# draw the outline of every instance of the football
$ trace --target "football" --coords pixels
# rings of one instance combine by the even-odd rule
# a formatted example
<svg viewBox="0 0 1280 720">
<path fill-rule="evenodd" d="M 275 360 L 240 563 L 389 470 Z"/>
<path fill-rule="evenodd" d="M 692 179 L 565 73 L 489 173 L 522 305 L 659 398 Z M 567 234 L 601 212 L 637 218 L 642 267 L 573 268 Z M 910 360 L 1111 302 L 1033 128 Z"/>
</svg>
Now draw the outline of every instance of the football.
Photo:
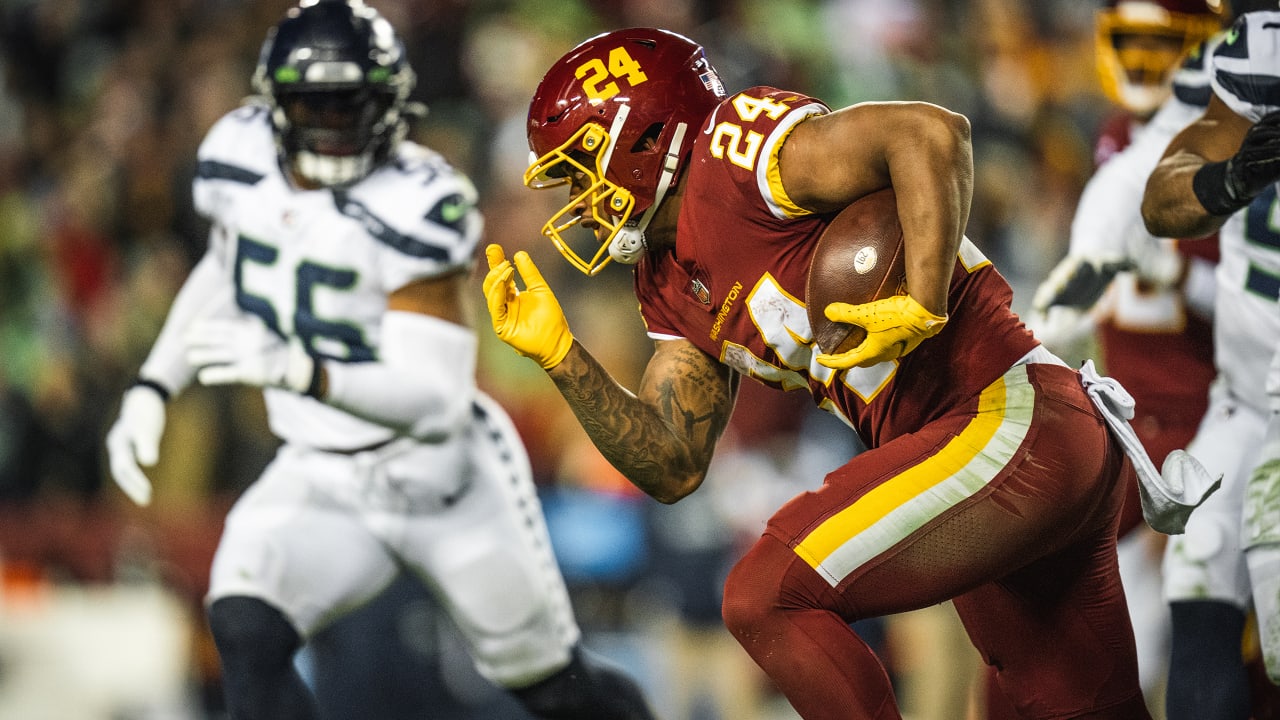
<svg viewBox="0 0 1280 720">
<path fill-rule="evenodd" d="M 861 343 L 866 332 L 859 326 L 828 321 L 824 314 L 825 307 L 832 302 L 860 304 L 907 292 L 902 231 L 897 212 L 895 194 L 890 187 L 860 198 L 838 213 L 820 237 L 812 255 L 806 283 L 806 302 L 808 315 L 815 342 L 820 352 L 831 354 L 846 352 Z"/>
</svg>

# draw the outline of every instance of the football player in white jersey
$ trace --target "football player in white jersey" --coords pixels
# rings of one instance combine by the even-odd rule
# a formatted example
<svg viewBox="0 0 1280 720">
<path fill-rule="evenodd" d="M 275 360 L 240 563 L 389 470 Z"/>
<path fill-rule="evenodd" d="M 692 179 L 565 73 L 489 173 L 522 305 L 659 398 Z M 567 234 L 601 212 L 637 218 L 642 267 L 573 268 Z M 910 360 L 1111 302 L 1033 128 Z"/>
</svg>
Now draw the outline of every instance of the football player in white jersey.
<svg viewBox="0 0 1280 720">
<path fill-rule="evenodd" d="M 652 717 L 635 683 L 587 655 L 554 559 L 523 446 L 507 414 L 474 385 L 477 340 L 464 298 L 482 228 L 472 184 L 436 153 L 405 139 L 407 99 L 416 79 L 392 26 L 362 0 L 302 0 L 267 35 L 253 81 L 260 98 L 218 120 L 198 150 L 195 205 L 213 223 L 208 252 L 188 277 L 107 438 L 112 474 L 125 492 L 142 505 L 150 501 L 151 486 L 140 468 L 156 462 L 167 400 L 196 379 L 206 385 L 245 384 L 263 388 L 271 430 L 284 442 L 275 457 L 229 513 L 211 571 L 207 616 L 221 659 L 230 718 L 282 720 L 318 717 L 314 701 L 293 665 L 294 654 L 310 635 L 382 590 L 403 566 L 423 578 L 457 625 L 481 674 L 509 690 L 535 717 L 637 720 Z"/>
<path fill-rule="evenodd" d="M 1218 268 L 1214 343 L 1218 373 L 1209 410 L 1192 449 L 1207 467 L 1225 473 L 1221 490 L 1192 514 L 1184 535 L 1171 538 L 1165 562 L 1165 591 L 1175 617 L 1173 663 L 1169 685 L 1169 720 L 1250 717 L 1248 676 L 1240 660 L 1240 635 L 1251 606 L 1257 614 L 1270 675 L 1276 680 L 1280 637 L 1276 631 L 1280 574 L 1280 523 L 1256 523 L 1247 505 L 1276 494 L 1278 487 L 1248 487 L 1251 471 L 1258 461 L 1269 410 L 1262 390 L 1280 332 L 1280 237 L 1272 220 L 1277 204 L 1276 180 L 1280 180 L 1280 86 L 1280 12 L 1268 11 L 1242 14 L 1209 60 L 1213 95 L 1204 114 L 1173 139 L 1147 183 L 1142 212 L 1148 230 L 1160 236 L 1194 236 L 1219 231 L 1221 258 Z"/>
</svg>

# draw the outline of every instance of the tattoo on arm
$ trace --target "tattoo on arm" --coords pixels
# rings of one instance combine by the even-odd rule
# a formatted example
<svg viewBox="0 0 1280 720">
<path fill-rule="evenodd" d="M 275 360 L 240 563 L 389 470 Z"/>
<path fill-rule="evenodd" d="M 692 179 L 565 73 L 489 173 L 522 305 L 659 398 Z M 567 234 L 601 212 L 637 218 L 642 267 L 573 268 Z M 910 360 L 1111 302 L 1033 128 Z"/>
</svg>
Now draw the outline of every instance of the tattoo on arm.
<svg viewBox="0 0 1280 720">
<path fill-rule="evenodd" d="M 589 436 L 607 460 L 641 490 L 663 502 L 673 502 L 695 490 L 702 480 L 719 437 L 728 422 L 736 389 L 736 375 L 692 346 L 682 344 L 677 348 L 658 351 L 650 362 L 639 397 L 617 383 L 602 366 L 578 344 L 551 373 L 552 379 Z"/>
</svg>

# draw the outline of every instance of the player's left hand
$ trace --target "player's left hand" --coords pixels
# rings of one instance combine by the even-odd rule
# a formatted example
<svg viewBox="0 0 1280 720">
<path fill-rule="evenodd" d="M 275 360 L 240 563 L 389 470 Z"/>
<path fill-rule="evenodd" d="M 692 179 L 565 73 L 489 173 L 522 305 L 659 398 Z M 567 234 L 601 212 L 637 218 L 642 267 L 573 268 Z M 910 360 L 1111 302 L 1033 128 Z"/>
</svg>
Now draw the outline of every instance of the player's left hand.
<svg viewBox="0 0 1280 720">
<path fill-rule="evenodd" d="M 527 252 L 519 250 L 514 256 L 514 265 L 506 259 L 503 249 L 498 244 L 489 244 L 485 251 L 489 268 L 482 285 L 493 328 L 498 337 L 519 353 L 536 361 L 542 367 L 549 370 L 559 364 L 572 347 L 573 337 L 559 302 Z M 526 289 L 522 292 L 516 288 L 514 277 L 517 269 L 523 279 Z"/>
<path fill-rule="evenodd" d="M 202 385 L 244 384 L 261 387 L 280 387 L 302 394 L 308 391 L 316 370 L 315 361 L 298 342 L 287 343 L 255 317 L 242 316 L 237 318 L 206 318 L 193 323 L 186 335 L 186 360 L 198 369 L 197 376 Z"/>
<path fill-rule="evenodd" d="M 105 440 L 111 475 L 126 495 L 139 506 L 149 506 L 152 496 L 152 485 L 142 468 L 154 466 L 158 462 L 160 444 L 166 422 L 165 399 L 155 387 L 145 384 L 137 384 L 126 391 L 122 399 L 119 415 L 107 434 Z"/>
<path fill-rule="evenodd" d="M 913 350 L 924 340 L 940 332 L 949 318 L 932 313 L 908 295 L 896 295 L 864 304 L 831 303 L 823 311 L 828 320 L 861 326 L 868 333 L 862 343 L 847 352 L 836 354 L 820 354 L 815 358 L 820 365 L 836 369 L 846 369 L 858 366 L 866 367 L 905 356 Z"/>
</svg>

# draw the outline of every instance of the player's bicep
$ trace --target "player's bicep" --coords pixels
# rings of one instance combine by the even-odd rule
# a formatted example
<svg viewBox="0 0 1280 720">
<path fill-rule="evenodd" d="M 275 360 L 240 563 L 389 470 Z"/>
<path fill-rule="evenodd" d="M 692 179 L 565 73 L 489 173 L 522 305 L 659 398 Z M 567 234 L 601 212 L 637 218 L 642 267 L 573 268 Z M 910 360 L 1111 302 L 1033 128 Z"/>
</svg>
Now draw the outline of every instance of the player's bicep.
<svg viewBox="0 0 1280 720">
<path fill-rule="evenodd" d="M 934 183 L 940 179 L 972 175 L 968 120 L 963 116 L 936 105 L 919 102 L 882 102 L 857 104 L 801 123 L 794 129 L 779 153 L 779 172 L 782 184 L 792 201 L 803 208 L 820 212 L 842 209 L 854 200 L 872 192 L 889 186 L 904 187 Z"/>
<path fill-rule="evenodd" d="M 884 159 L 883 146 L 874 140 L 882 130 L 875 120 L 877 114 L 867 105 L 855 105 L 824 115 L 810 118 L 795 126 L 778 154 L 778 172 L 782 185 L 792 202 L 804 209 L 821 212 L 840 209 L 859 197 L 890 185 L 888 166 Z M 866 139 L 854 142 L 850 138 Z"/>
<path fill-rule="evenodd" d="M 440 276 L 421 278 L 412 281 L 388 295 L 387 309 L 430 315 L 460 325 L 471 327 L 464 295 L 465 284 L 469 275 L 460 269 Z"/>
<path fill-rule="evenodd" d="M 656 341 L 654 354 L 644 372 L 638 394 L 639 399 L 657 412 L 675 434 L 686 442 L 693 461 L 704 468 L 709 464 L 715 445 L 728 423 L 736 395 L 739 377 L 733 370 L 700 350 L 686 339 Z"/>
</svg>

